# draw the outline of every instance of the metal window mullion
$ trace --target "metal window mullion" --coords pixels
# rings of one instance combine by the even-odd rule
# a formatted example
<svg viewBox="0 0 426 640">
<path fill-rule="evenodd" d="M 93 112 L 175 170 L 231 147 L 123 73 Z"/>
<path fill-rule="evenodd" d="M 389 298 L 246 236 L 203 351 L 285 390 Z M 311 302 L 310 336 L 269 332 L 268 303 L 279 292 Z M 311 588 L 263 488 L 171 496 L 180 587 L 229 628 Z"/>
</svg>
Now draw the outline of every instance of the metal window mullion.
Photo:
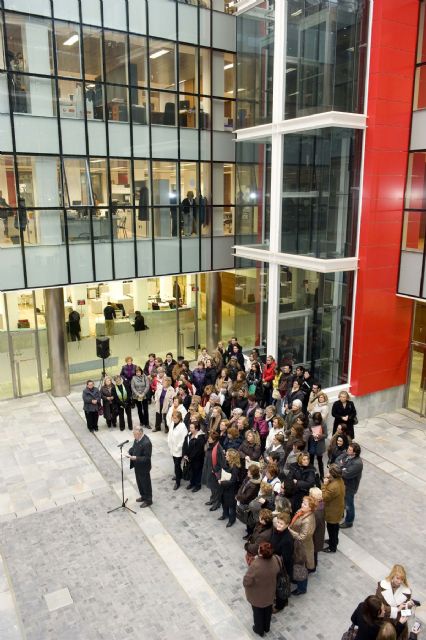
<svg viewBox="0 0 426 640">
<path fill-rule="evenodd" d="M 54 14 L 54 5 L 53 0 L 50 0 L 51 14 L 51 19 L 52 41 L 54 73 L 55 94 L 56 114 L 58 133 L 59 156 L 61 188 L 62 196 L 62 208 L 64 219 L 65 245 L 66 250 L 67 268 L 68 282 L 71 283 L 71 270 L 69 250 L 69 241 L 68 230 L 67 213 L 65 205 L 65 189 L 63 151 L 59 98 L 58 68 L 56 38 Z"/>
<path fill-rule="evenodd" d="M 182 226 L 181 223 L 181 204 L 182 199 L 181 186 L 181 146 L 179 108 L 180 99 L 179 72 L 180 59 L 179 57 L 180 53 L 178 37 L 179 35 L 179 18 L 178 5 L 176 2 L 175 9 L 176 41 L 175 45 L 176 49 L 175 63 L 176 95 L 177 104 L 176 105 L 177 145 L 178 149 L 177 164 L 177 192 L 179 196 L 177 209 L 178 215 L 178 236 L 179 258 L 179 273 L 182 273 L 182 227 L 184 224 L 182 215 Z"/>
<path fill-rule="evenodd" d="M 210 20 L 209 29 L 210 41 L 209 46 L 210 68 L 210 105 L 211 109 L 210 126 L 210 157 L 208 161 L 210 165 L 210 176 L 211 198 L 211 207 L 210 236 L 210 271 L 213 271 L 214 257 L 213 253 L 214 249 L 214 239 L 213 230 L 214 226 L 215 206 L 213 191 L 213 156 L 214 152 L 213 117 L 214 104 L 213 93 L 213 17 L 212 3 L 210 1 Z"/>
<path fill-rule="evenodd" d="M 200 61 L 200 6 L 198 2 L 197 7 L 197 48 L 196 52 L 197 70 L 197 104 L 198 102 L 197 111 L 197 133 L 198 155 L 198 182 L 197 186 L 198 190 L 198 199 L 200 203 L 200 198 L 202 194 L 201 187 L 201 145 L 200 106 L 200 88 L 201 84 Z M 200 205 L 199 203 L 198 210 L 198 250 L 199 272 L 202 268 L 202 239 L 200 215 Z M 207 212 L 205 209 L 205 216 Z"/>
<path fill-rule="evenodd" d="M 14 122 L 14 117 L 12 96 L 11 87 L 11 77 L 12 71 L 7 68 L 7 60 L 5 60 L 7 79 L 8 93 L 9 111 L 12 142 L 12 148 L 14 171 L 15 186 L 16 210 L 19 219 L 19 175 L 17 163 L 16 136 Z M 28 281 L 26 265 L 25 247 L 23 235 L 20 229 L 20 243 L 23 272 L 24 282 L 24 287 L 28 288 Z M 3 43 L 4 51 L 7 52 L 7 44 L 8 40 L 7 35 L 7 29 L 5 15 L 4 0 L 0 0 L 0 6 L 2 14 L 3 24 Z M 16 388 L 16 381 L 14 385 Z M 5 299 L 5 305 L 6 303 L 6 296 Z"/>
<path fill-rule="evenodd" d="M 131 83 L 130 44 L 130 36 L 129 31 L 130 27 L 129 8 L 128 0 L 125 0 L 126 18 L 127 33 L 126 36 L 128 55 L 127 56 L 128 88 L 128 106 L 130 133 L 130 168 L 132 201 L 132 221 L 133 235 L 134 257 L 134 272 L 136 278 L 138 271 L 137 243 L 136 208 L 136 195 L 135 184 L 134 161 L 134 149 L 133 126 L 132 99 L 132 90 L 139 91 L 138 87 L 133 87 Z"/>
<path fill-rule="evenodd" d="M 153 195 L 154 191 L 153 168 L 152 145 L 152 137 L 151 102 L 151 89 L 150 72 L 151 68 L 150 61 L 150 47 L 149 24 L 149 16 L 148 3 L 144 0 L 145 4 L 146 22 L 147 63 L 148 97 L 147 113 L 149 114 L 149 174 L 150 184 L 150 204 L 149 208 L 151 221 L 151 235 L 152 257 L 152 272 L 154 277 L 156 273 L 155 248 L 154 225 L 154 200 Z"/>
<path fill-rule="evenodd" d="M 111 186 L 110 156 L 109 137 L 109 126 L 108 101 L 106 75 L 105 41 L 105 34 L 104 19 L 103 4 L 101 1 L 101 32 L 102 54 L 103 88 L 104 86 L 104 116 L 105 120 L 106 148 L 107 156 L 106 160 L 107 174 L 107 190 L 110 230 L 111 253 L 112 267 L 112 277 L 115 281 L 115 265 L 114 252 L 113 229 L 112 203 Z M 94 244 L 92 218 L 91 215 L 91 226 L 92 248 L 94 254 Z"/>
</svg>

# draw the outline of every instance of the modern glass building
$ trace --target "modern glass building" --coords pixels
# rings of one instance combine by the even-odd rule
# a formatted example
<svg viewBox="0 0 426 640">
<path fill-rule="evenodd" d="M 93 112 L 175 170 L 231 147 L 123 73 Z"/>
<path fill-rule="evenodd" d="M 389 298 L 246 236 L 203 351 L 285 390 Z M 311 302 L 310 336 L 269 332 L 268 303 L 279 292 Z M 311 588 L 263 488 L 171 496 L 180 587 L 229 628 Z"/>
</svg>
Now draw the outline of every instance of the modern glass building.
<svg viewBox="0 0 426 640">
<path fill-rule="evenodd" d="M 197 357 L 199 346 L 236 334 L 244 347 L 257 346 L 279 358 L 309 366 L 325 388 L 349 388 L 354 394 L 401 406 L 406 378 L 413 302 L 396 295 L 414 75 L 416 115 L 421 112 L 422 53 L 414 64 L 418 25 L 425 24 L 418 0 L 403 0 L 404 12 L 395 0 L 297 0 L 2 0 L 0 30 L 0 353 L 2 372 L 0 398 L 52 388 L 54 393 L 65 393 L 67 385 L 98 373 L 95 338 L 105 335 L 104 308 L 109 300 L 119 309 L 107 365 L 113 369 L 129 352 L 142 361 L 150 351 L 181 353 L 190 360 Z M 73 341 L 67 321 L 72 308 L 81 315 L 81 341 Z M 407 216 L 419 216 L 419 198 L 407 188 Z M 132 323 L 136 309 L 142 313 L 150 330 L 135 334 Z M 423 146 L 412 145 L 411 165 L 418 170 Z M 395 22 L 405 32 L 395 48 Z M 388 354 L 391 347 L 399 365 L 397 374 Z"/>
</svg>

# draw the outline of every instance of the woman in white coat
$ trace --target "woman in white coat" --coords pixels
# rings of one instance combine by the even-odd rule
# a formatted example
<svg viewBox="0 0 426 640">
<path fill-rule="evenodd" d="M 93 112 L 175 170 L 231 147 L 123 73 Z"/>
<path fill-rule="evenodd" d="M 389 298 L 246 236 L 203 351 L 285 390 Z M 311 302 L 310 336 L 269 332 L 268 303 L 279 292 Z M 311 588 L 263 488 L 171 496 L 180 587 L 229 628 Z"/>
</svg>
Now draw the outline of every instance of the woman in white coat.
<svg viewBox="0 0 426 640">
<path fill-rule="evenodd" d="M 182 419 L 182 414 L 177 410 L 172 417 L 173 427 L 169 429 L 168 436 L 168 446 L 174 462 L 175 480 L 174 490 L 177 490 L 180 486 L 182 475 L 182 458 L 183 454 L 182 452 L 184 441 L 188 433 L 187 428 Z"/>
<path fill-rule="evenodd" d="M 392 568 L 389 575 L 378 583 L 376 594 L 381 600 L 384 606 L 384 617 L 392 622 L 397 631 L 397 636 L 398 640 L 406 640 L 408 637 L 408 629 L 405 617 L 401 619 L 401 610 L 411 608 L 415 604 L 411 597 L 411 588 L 409 587 L 405 568 L 401 565 L 396 564 Z"/>
<path fill-rule="evenodd" d="M 155 402 L 156 416 L 155 431 L 161 431 L 161 423 L 164 422 L 165 432 L 168 433 L 169 429 L 166 422 L 166 416 L 175 395 L 175 391 L 171 385 L 171 378 L 164 376 L 160 385 L 157 381 L 157 386 L 155 394 Z"/>
<path fill-rule="evenodd" d="M 187 409 L 183 406 L 181 397 L 177 395 L 173 398 L 172 404 L 169 409 L 166 416 L 166 424 L 170 431 L 173 426 L 173 422 L 172 418 L 174 413 L 178 410 L 181 414 L 184 421 L 187 413 Z"/>
</svg>

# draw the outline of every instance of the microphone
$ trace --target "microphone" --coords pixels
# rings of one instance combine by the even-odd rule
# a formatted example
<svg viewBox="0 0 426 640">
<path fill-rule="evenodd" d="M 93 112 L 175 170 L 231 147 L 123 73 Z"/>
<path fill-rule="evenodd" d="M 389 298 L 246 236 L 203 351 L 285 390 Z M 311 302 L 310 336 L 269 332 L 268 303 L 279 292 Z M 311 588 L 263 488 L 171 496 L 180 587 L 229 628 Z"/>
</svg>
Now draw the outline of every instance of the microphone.
<svg viewBox="0 0 426 640">
<path fill-rule="evenodd" d="M 122 447 L 126 444 L 129 443 L 129 440 L 127 440 L 117 445 L 117 447 Z"/>
</svg>

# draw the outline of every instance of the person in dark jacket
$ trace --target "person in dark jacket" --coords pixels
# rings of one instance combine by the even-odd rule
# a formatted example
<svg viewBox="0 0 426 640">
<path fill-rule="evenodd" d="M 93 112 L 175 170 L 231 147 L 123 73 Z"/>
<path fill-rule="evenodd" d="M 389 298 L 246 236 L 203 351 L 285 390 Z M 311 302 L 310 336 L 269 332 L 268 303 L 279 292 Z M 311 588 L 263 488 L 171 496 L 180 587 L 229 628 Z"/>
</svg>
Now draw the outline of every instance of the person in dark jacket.
<svg viewBox="0 0 426 640">
<path fill-rule="evenodd" d="M 141 367 L 136 366 L 136 371 L 131 380 L 131 388 L 132 396 L 137 408 L 139 420 L 141 425 L 149 429 L 150 429 L 149 423 L 148 404 L 147 395 L 150 389 L 148 377 L 142 371 Z"/>
<path fill-rule="evenodd" d="M 345 519 L 339 528 L 352 528 L 355 517 L 355 510 L 354 499 L 359 487 L 363 469 L 363 460 L 360 458 L 361 448 L 359 444 L 353 441 L 345 453 L 338 457 L 335 463 L 342 469 L 342 475 L 345 485 Z"/>
<path fill-rule="evenodd" d="M 112 379 L 108 376 L 105 376 L 100 392 L 103 406 L 103 414 L 107 424 L 108 428 L 116 427 L 116 420 L 117 416 L 115 412 L 114 401 L 114 396 Z"/>
<path fill-rule="evenodd" d="M 140 311 L 135 311 L 135 315 L 133 327 L 135 332 L 143 331 L 148 329 L 148 325 L 145 325 L 144 317 L 141 313 Z"/>
<path fill-rule="evenodd" d="M 296 380 L 294 380 L 291 388 L 285 397 L 283 401 L 284 407 L 284 413 L 288 413 L 292 408 L 294 400 L 301 400 L 301 408 L 303 407 L 303 403 L 305 398 L 304 393 L 301 391 L 299 382 Z"/>
<path fill-rule="evenodd" d="M 352 439 L 354 439 L 354 422 L 357 417 L 356 409 L 354 404 L 350 399 L 349 394 L 345 391 L 341 391 L 339 394 L 339 399 L 333 403 L 332 410 L 332 415 L 334 418 L 333 431 L 333 435 L 335 434 L 338 424 L 344 422 L 347 427 L 347 435 Z"/>
<path fill-rule="evenodd" d="M 173 369 L 177 363 L 173 358 L 173 354 L 170 352 L 168 352 L 165 359 L 163 363 L 163 367 L 165 371 L 166 376 L 172 378 Z"/>
<path fill-rule="evenodd" d="M 255 526 L 253 531 L 244 546 L 246 553 L 246 563 L 250 565 L 256 555 L 257 555 L 259 546 L 261 542 L 271 542 L 272 530 L 273 514 L 271 510 L 264 508 L 260 510 L 258 523 Z"/>
<path fill-rule="evenodd" d="M 127 419 L 128 429 L 132 430 L 133 427 L 131 409 L 131 389 L 128 390 L 121 376 L 115 376 L 114 379 L 113 395 L 114 411 L 119 418 L 119 426 L 120 430 L 125 430 L 125 423 L 124 414 L 126 414 Z"/>
<path fill-rule="evenodd" d="M 236 496 L 237 503 L 237 507 L 240 506 L 244 508 L 248 508 L 249 503 L 257 497 L 260 487 L 260 466 L 255 464 L 250 464 L 248 468 L 246 477 L 243 481 Z"/>
<path fill-rule="evenodd" d="M 192 489 L 192 492 L 198 492 L 201 488 L 201 480 L 205 454 L 205 445 L 206 441 L 204 433 L 200 429 L 200 425 L 198 421 L 190 422 L 189 433 L 184 442 L 182 451 L 183 457 L 190 465 L 190 476 L 189 483 L 186 488 L 189 490 Z"/>
<path fill-rule="evenodd" d="M 209 499 L 205 504 L 210 506 L 210 511 L 215 511 L 220 507 L 221 493 L 218 477 L 225 464 L 225 454 L 219 442 L 219 434 L 215 432 L 210 432 L 208 436 L 207 448 L 206 448 L 202 474 L 202 484 L 205 484 L 211 490 L 211 495 Z"/>
<path fill-rule="evenodd" d="M 71 309 L 68 319 L 69 325 L 69 330 L 70 336 L 72 341 L 80 341 L 81 326 L 80 323 L 80 314 L 75 310 Z"/>
<path fill-rule="evenodd" d="M 256 431 L 248 430 L 245 434 L 245 439 L 241 444 L 238 449 L 242 464 L 247 466 L 252 461 L 258 461 L 261 456 L 261 451 L 259 434 Z"/>
<path fill-rule="evenodd" d="M 203 360 L 199 360 L 197 366 L 192 373 L 192 381 L 196 389 L 196 395 L 202 396 L 205 383 L 205 368 Z"/>
<path fill-rule="evenodd" d="M 140 495 L 135 501 L 140 503 L 140 508 L 149 507 L 152 503 L 152 488 L 150 475 L 151 467 L 152 445 L 150 440 L 144 433 L 141 426 L 133 428 L 134 440 L 133 446 L 129 450 L 127 456 L 130 460 L 130 469 L 134 468 L 136 480 Z"/>
<path fill-rule="evenodd" d="M 240 475 L 241 463 L 239 453 L 233 449 L 228 449 L 225 455 L 226 463 L 224 467 L 224 471 L 230 474 L 230 478 L 224 479 L 221 477 L 220 481 L 221 492 L 222 514 L 217 520 L 228 520 L 226 527 L 230 527 L 235 523 L 236 517 L 236 497 L 240 484 Z"/>
<path fill-rule="evenodd" d="M 315 469 L 310 463 L 309 453 L 305 452 L 301 452 L 298 457 L 297 462 L 291 465 L 289 470 L 288 477 L 294 483 L 294 493 L 291 499 L 294 514 L 299 509 L 302 503 L 303 497 L 309 495 L 309 489 L 315 486 Z"/>
<path fill-rule="evenodd" d="M 336 433 L 333 437 L 328 448 L 328 465 L 334 464 L 337 458 L 344 453 L 346 453 L 349 444 L 349 440 L 345 434 L 338 434 Z"/>
<path fill-rule="evenodd" d="M 93 380 L 87 380 L 85 389 L 83 391 L 82 396 L 87 426 L 90 432 L 98 431 L 98 427 L 99 409 L 101 405 L 101 395 L 99 391 L 95 386 Z"/>
<path fill-rule="evenodd" d="M 253 630 L 256 634 L 262 637 L 270 631 L 270 626 L 272 613 L 272 609 L 276 591 L 277 580 L 277 576 L 281 569 L 280 563 L 277 557 L 273 553 L 272 546 L 269 542 L 264 542 L 259 545 L 258 555 L 248 569 L 243 581 L 247 600 L 252 605 L 254 623 Z"/>
<path fill-rule="evenodd" d="M 302 401 L 303 405 L 303 410 L 306 414 L 310 395 L 312 388 L 313 383 L 313 379 L 308 368 L 303 373 L 303 379 L 300 386 L 300 391 L 303 391 L 304 397 Z"/>
<path fill-rule="evenodd" d="M 133 362 L 133 358 L 130 356 L 126 356 L 125 363 L 122 367 L 120 374 L 120 376 L 126 386 L 128 391 L 130 391 L 132 377 L 136 374 L 136 366 Z"/>
<path fill-rule="evenodd" d="M 205 375 L 204 384 L 205 386 L 210 385 L 214 387 L 217 377 L 218 373 L 216 368 L 214 366 L 211 359 L 207 357 L 205 364 Z"/>
<path fill-rule="evenodd" d="M 245 367 L 245 363 L 244 358 L 241 347 L 239 347 L 239 345 L 234 344 L 232 348 L 232 350 L 231 357 L 235 357 L 242 371 L 244 371 Z"/>
<path fill-rule="evenodd" d="M 381 625 L 383 621 L 384 613 L 384 607 L 380 599 L 374 595 L 370 595 L 362 602 L 358 606 L 351 616 L 351 620 L 354 625 L 358 627 L 358 632 L 356 636 L 357 640 L 376 640 Z"/>
<path fill-rule="evenodd" d="M 292 579 L 293 569 L 294 539 L 288 530 L 291 519 L 290 514 L 284 512 L 278 514 L 273 521 L 273 530 L 271 538 L 271 542 L 274 553 L 281 558 L 284 567 L 290 580 Z M 277 596 L 275 603 L 275 607 L 272 613 L 276 613 L 288 605 L 288 599 L 280 600 Z"/>
</svg>

